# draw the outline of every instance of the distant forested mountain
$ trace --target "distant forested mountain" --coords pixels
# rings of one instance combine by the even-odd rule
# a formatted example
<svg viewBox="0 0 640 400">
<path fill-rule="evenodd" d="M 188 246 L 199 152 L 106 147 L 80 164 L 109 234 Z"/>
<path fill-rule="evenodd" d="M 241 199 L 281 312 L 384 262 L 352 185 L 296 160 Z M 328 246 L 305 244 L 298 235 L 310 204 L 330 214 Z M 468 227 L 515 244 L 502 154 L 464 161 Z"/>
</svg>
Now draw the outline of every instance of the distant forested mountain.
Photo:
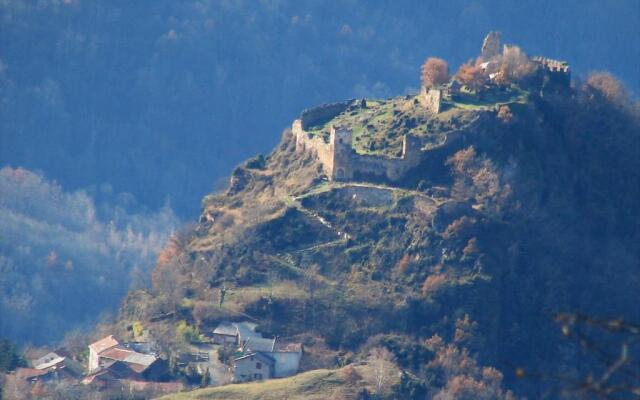
<svg viewBox="0 0 640 400">
<path fill-rule="evenodd" d="M 168 207 L 151 214 L 138 205 L 127 195 L 112 194 L 108 185 L 91 192 L 82 191 L 66 192 L 56 183 L 25 169 L 2 168 L 0 175 L 0 338 L 9 338 L 21 344 L 49 344 L 61 340 L 66 332 L 76 329 L 87 329 L 93 326 L 102 314 L 115 310 L 122 298 L 131 287 L 147 286 L 149 268 L 178 220 Z"/>
<path fill-rule="evenodd" d="M 640 89 L 638 33 L 639 8 L 636 1 L 542 1 L 506 2 L 497 0 L 429 2 L 415 1 L 179 1 L 160 0 L 151 2 L 60 0 L 25 1 L 5 0 L 0 3 L 0 164 L 41 170 L 71 190 L 109 182 L 117 192 L 130 192 L 142 203 L 159 208 L 168 199 L 181 216 L 196 216 L 198 201 L 241 160 L 252 154 L 268 151 L 278 141 L 278 133 L 302 108 L 327 101 L 357 97 L 383 97 L 416 90 L 418 69 L 426 53 L 446 58 L 454 67 L 476 52 L 478 38 L 491 29 L 501 30 L 506 38 L 533 52 L 568 59 L 577 74 L 604 68 L 619 76 L 635 93 Z"/>
</svg>

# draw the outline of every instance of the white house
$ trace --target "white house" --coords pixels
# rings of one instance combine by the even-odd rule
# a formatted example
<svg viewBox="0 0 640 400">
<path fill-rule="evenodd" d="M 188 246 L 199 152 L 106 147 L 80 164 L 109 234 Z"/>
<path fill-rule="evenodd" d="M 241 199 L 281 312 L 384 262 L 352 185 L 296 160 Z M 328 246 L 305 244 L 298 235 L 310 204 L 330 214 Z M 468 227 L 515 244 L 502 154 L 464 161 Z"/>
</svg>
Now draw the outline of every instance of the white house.
<svg viewBox="0 0 640 400">
<path fill-rule="evenodd" d="M 298 343 L 287 343 L 275 338 L 264 338 L 261 333 L 256 331 L 257 324 L 245 321 L 236 323 L 222 322 L 214 331 L 213 341 L 217 344 L 236 344 L 244 355 L 233 360 L 234 380 L 238 382 L 253 380 L 285 377 L 297 374 L 303 351 L 302 345 Z M 269 368 L 263 369 L 266 364 Z"/>
<path fill-rule="evenodd" d="M 273 351 L 267 354 L 275 360 L 275 368 L 273 376 L 277 378 L 295 375 L 298 371 L 303 352 L 301 343 L 288 343 L 276 342 Z"/>
</svg>

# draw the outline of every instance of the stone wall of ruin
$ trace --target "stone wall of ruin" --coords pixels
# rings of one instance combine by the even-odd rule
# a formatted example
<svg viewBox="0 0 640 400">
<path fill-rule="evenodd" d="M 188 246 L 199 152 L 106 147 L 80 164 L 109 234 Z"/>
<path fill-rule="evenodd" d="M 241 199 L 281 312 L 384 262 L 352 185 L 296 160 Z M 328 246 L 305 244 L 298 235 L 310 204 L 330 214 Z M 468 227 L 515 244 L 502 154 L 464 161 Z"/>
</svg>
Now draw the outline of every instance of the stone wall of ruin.
<svg viewBox="0 0 640 400">
<path fill-rule="evenodd" d="M 410 136 L 405 136 L 404 140 L 402 157 L 398 158 L 394 158 L 382 156 L 364 155 L 356 155 L 350 160 L 351 178 L 357 173 L 384 177 L 392 181 L 396 181 L 400 179 L 411 169 L 415 167 L 420 163 L 422 155 L 421 148 L 421 142 L 418 138 Z M 335 168 L 340 168 L 337 162 Z"/>
<path fill-rule="evenodd" d="M 442 90 L 438 89 L 428 89 L 423 86 L 420 93 L 419 100 L 424 107 L 434 114 L 438 114 L 440 112 L 442 99 Z"/>
<path fill-rule="evenodd" d="M 304 110 L 301 114 L 300 118 L 303 130 L 308 128 L 308 127 L 320 125 L 324 124 L 340 114 L 341 113 L 346 110 L 353 101 L 349 101 L 345 102 L 342 102 L 326 104 L 316 107 Z"/>
<path fill-rule="evenodd" d="M 330 180 L 351 180 L 358 174 L 381 177 L 393 181 L 401 179 L 407 171 L 419 164 L 422 156 L 420 139 L 412 136 L 405 136 L 403 143 L 403 154 L 401 158 L 394 158 L 382 156 L 366 155 L 357 154 L 350 143 L 342 145 L 338 143 L 325 143 L 320 137 L 309 137 L 308 133 L 304 131 L 302 121 L 297 119 L 293 124 L 292 131 L 296 141 L 296 150 L 300 152 L 309 152 L 314 155 L 323 166 L 325 172 Z"/>
<path fill-rule="evenodd" d="M 296 142 L 296 151 L 303 152 L 309 152 L 314 155 L 323 166 L 325 172 L 328 176 L 332 175 L 333 171 L 334 155 L 333 146 L 325 142 L 322 138 L 314 137 L 310 137 L 307 132 L 304 131 L 302 127 L 302 119 L 296 119 L 292 126 L 292 132 Z"/>
</svg>

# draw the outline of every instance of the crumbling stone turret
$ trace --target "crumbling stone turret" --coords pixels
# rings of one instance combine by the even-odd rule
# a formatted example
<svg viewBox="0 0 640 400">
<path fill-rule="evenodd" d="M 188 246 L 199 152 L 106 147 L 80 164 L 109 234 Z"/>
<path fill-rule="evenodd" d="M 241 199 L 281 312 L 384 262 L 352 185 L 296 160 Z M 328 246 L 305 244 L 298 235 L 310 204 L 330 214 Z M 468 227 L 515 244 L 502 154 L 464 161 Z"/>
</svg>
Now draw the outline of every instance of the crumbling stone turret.
<svg viewBox="0 0 640 400">
<path fill-rule="evenodd" d="M 501 50 L 501 32 L 491 31 L 484 39 L 481 51 L 481 56 L 483 60 L 487 61 L 499 55 Z"/>
</svg>

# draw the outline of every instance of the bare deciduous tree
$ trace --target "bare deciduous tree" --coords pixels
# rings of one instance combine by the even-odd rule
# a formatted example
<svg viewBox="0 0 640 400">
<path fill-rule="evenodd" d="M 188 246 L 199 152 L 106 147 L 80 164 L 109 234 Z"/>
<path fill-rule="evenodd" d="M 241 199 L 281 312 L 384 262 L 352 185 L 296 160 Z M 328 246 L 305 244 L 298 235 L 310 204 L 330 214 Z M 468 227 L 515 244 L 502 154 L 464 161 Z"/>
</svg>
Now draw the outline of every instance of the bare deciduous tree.
<svg viewBox="0 0 640 400">
<path fill-rule="evenodd" d="M 372 349 L 368 358 L 367 359 L 368 368 L 367 373 L 364 378 L 370 385 L 374 386 L 376 394 L 381 395 L 388 392 L 399 376 L 399 369 L 396 364 L 394 355 L 390 351 L 383 347 L 377 347 Z"/>
<path fill-rule="evenodd" d="M 590 360 L 591 368 L 587 371 L 582 371 L 583 378 L 570 382 L 561 382 L 560 392 L 582 396 L 591 396 L 604 399 L 618 399 L 635 398 L 640 395 L 640 325 L 633 324 L 620 319 L 601 319 L 579 314 L 561 314 L 556 317 L 556 321 L 561 325 L 562 333 L 568 338 L 573 340 L 579 345 L 584 357 Z"/>
</svg>

